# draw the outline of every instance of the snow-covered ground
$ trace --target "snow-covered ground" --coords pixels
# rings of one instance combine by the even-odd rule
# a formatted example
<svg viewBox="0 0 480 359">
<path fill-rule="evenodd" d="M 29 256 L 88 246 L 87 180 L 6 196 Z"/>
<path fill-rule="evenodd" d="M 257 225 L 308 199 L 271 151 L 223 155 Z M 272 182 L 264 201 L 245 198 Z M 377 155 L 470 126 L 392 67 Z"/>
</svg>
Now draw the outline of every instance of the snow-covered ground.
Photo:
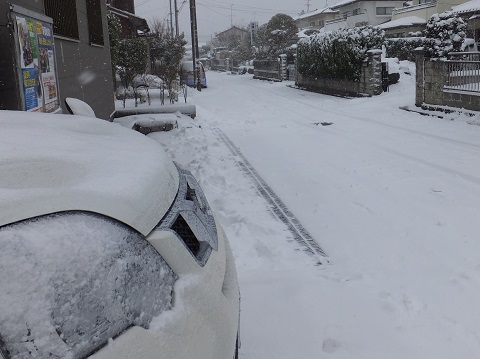
<svg viewBox="0 0 480 359">
<path fill-rule="evenodd" d="M 452 114 L 443 119 L 400 110 L 399 106 L 414 106 L 414 69 L 411 63 L 412 76 L 402 74 L 399 84 L 392 86 L 389 92 L 373 98 L 343 99 L 289 88 L 285 84 L 253 80 L 251 75 L 239 76 L 207 72 L 208 88 L 198 92 L 190 89 L 188 101 L 197 105 L 197 119 L 179 121 L 179 129 L 164 133 L 149 134 L 164 145 L 171 158 L 193 172 L 204 189 L 230 240 L 235 255 L 242 296 L 241 334 L 242 342 L 240 357 L 245 359 L 340 358 L 350 359 L 473 358 L 480 356 L 480 141 L 480 127 L 470 124 L 480 122 L 480 115 L 474 117 Z M 316 267 L 314 258 L 301 251 L 284 224 L 275 219 L 249 179 L 236 167 L 235 157 L 217 137 L 215 128 L 222 129 L 327 253 L 331 263 Z M 320 126 L 319 122 L 333 122 L 331 126 Z"/>
</svg>

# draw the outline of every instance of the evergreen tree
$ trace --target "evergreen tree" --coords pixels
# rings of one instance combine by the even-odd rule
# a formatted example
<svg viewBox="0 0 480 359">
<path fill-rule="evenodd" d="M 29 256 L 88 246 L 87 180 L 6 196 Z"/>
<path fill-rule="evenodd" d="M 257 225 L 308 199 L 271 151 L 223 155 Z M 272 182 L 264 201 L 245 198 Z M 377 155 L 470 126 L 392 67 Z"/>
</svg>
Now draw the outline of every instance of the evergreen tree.
<svg viewBox="0 0 480 359">
<path fill-rule="evenodd" d="M 270 20 L 262 30 L 263 43 L 264 47 L 263 49 L 267 55 L 267 56 L 274 57 L 284 53 L 292 52 L 292 45 L 296 44 L 298 40 L 298 28 L 291 16 L 284 14 L 277 14 L 270 19 Z"/>
</svg>

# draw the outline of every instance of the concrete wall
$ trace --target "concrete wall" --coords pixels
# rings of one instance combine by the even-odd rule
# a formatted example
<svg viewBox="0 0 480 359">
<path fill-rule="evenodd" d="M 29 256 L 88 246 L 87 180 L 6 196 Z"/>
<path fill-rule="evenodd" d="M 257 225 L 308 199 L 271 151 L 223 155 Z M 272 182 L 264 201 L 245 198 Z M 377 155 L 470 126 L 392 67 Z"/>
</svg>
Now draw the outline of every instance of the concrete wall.
<svg viewBox="0 0 480 359">
<path fill-rule="evenodd" d="M 58 73 L 60 86 L 61 103 L 64 107 L 64 99 L 67 97 L 74 97 L 86 102 L 93 108 L 97 117 L 107 119 L 114 110 L 114 94 L 111 65 L 108 29 L 106 22 L 106 5 L 104 1 L 101 2 L 102 17 L 104 21 L 104 46 L 93 46 L 89 44 L 88 26 L 86 12 L 86 0 L 77 0 L 77 15 L 79 26 L 79 30 L 80 42 L 57 38 L 56 36 L 55 41 Z M 63 107 L 65 113 L 66 109 Z"/>
<path fill-rule="evenodd" d="M 480 111 L 480 93 L 477 94 L 451 90 L 444 91 L 444 62 L 440 61 L 432 61 L 428 58 L 425 58 L 423 52 L 418 52 L 416 59 L 416 97 L 415 102 L 416 106 L 420 107 L 425 104 L 430 105 L 447 106 L 476 111 Z"/>
<path fill-rule="evenodd" d="M 254 60 L 254 79 L 264 79 L 278 81 L 282 81 L 283 79 L 279 60 Z"/>
<path fill-rule="evenodd" d="M 79 29 L 79 40 L 70 40 L 55 36 L 55 48 L 60 100 L 63 107 L 65 97 L 75 97 L 87 102 L 94 110 L 97 116 L 106 120 L 114 110 L 113 83 L 111 72 L 110 50 L 108 39 L 108 30 L 106 22 L 106 7 L 105 2 L 101 0 L 102 17 L 104 21 L 104 46 L 93 46 L 89 44 L 88 24 L 86 14 L 86 0 L 76 0 L 76 4 Z M 13 40 L 13 30 L 7 27 L 9 7 L 6 1 L 0 1 L 0 44 L 2 51 L 0 55 L 0 109 L 21 110 L 22 106 L 18 81 L 18 76 L 15 63 L 15 44 Z M 30 0 L 11 0 L 15 4 L 44 15 L 44 7 L 43 0 L 34 1 Z M 64 106 L 63 111 L 67 112 Z"/>
<path fill-rule="evenodd" d="M 369 96 L 378 95 L 383 92 L 382 85 L 382 75 L 381 54 L 381 50 L 372 50 L 368 52 L 368 60 L 362 68 L 362 72 L 360 81 L 334 80 L 332 79 L 314 78 L 305 76 L 298 71 L 297 76 L 296 85 L 313 91 L 327 94 L 331 94 L 353 96 L 360 96 L 365 95 Z"/>
</svg>

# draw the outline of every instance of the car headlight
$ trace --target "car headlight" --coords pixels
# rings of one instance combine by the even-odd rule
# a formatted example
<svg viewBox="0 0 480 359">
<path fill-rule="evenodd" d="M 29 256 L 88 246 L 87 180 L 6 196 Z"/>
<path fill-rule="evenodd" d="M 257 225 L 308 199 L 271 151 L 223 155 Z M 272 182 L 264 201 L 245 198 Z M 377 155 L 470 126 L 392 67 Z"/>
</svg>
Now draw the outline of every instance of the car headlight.
<svg viewBox="0 0 480 359">
<path fill-rule="evenodd" d="M 114 338 L 132 326 L 148 328 L 151 319 L 172 308 L 172 293 L 177 277 L 159 253 L 146 241 L 144 236 L 130 228 L 114 220 L 94 214 L 75 212 L 64 212 L 36 218 L 0 228 L 0 274 L 0 287 L 4 295 L 0 295 L 0 307 L 9 309 L 0 311 L 0 351 L 4 359 L 17 358 L 34 358 L 58 357 L 85 358 L 108 343 L 109 338 Z"/>
<path fill-rule="evenodd" d="M 174 232 L 178 238 L 182 241 L 201 266 L 205 265 L 209 257 L 212 250 L 218 250 L 218 242 L 217 231 L 213 215 L 202 189 L 192 174 L 188 171 L 181 168 L 176 164 L 179 174 L 179 189 L 176 198 L 169 211 L 155 228 L 159 230 L 165 230 Z"/>
</svg>

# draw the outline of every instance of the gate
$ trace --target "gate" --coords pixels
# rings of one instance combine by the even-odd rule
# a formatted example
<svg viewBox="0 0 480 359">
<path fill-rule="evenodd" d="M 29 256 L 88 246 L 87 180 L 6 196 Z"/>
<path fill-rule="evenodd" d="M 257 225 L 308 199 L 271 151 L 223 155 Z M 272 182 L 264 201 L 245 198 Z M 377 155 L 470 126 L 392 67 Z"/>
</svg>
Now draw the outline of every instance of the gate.
<svg viewBox="0 0 480 359">
<path fill-rule="evenodd" d="M 388 73 L 389 75 L 388 68 L 388 63 L 386 62 L 382 62 L 382 86 L 383 92 L 388 92 L 389 90 L 389 78 Z"/>
</svg>

